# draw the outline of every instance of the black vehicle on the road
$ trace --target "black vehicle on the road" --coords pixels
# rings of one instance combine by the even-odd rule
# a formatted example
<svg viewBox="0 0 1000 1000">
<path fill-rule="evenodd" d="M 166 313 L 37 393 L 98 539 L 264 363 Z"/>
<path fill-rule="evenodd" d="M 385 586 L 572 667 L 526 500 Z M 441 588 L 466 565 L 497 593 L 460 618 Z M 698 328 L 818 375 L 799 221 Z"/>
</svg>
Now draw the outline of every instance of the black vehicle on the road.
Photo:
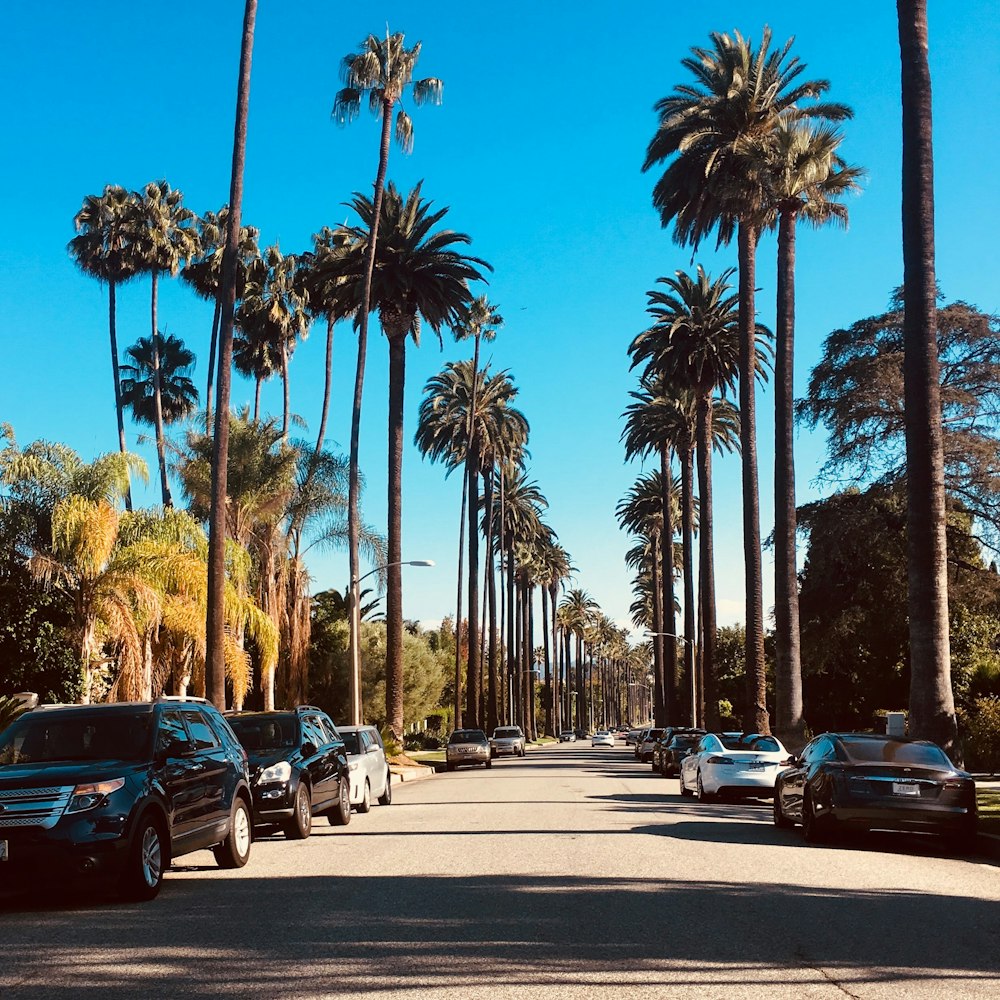
<svg viewBox="0 0 1000 1000">
<path fill-rule="evenodd" d="M 0 883 L 50 878 L 65 882 L 89 877 L 99 884 L 117 886 L 128 899 L 151 899 L 158 893 L 164 873 L 174 857 L 211 847 L 221 868 L 242 867 L 248 859 L 252 840 L 252 804 L 246 755 L 220 712 L 202 699 L 163 699 L 156 702 L 78 706 L 46 706 L 24 713 L 0 734 Z"/>
<path fill-rule="evenodd" d="M 347 825 L 351 817 L 349 765 L 344 743 L 331 719 L 319 709 L 311 706 L 301 706 L 289 711 L 228 713 L 227 719 L 249 756 L 255 827 L 278 825 L 288 839 L 306 839 L 311 833 L 313 816 L 325 813 L 332 824 Z"/>
<path fill-rule="evenodd" d="M 872 734 L 826 733 L 815 737 L 776 779 L 774 799 L 774 824 L 781 828 L 800 823 L 807 841 L 825 841 L 845 829 L 907 831 L 941 834 L 953 849 L 968 850 L 974 842 L 977 829 L 976 787 L 971 775 L 957 768 L 939 747 L 931 742 Z"/>
<path fill-rule="evenodd" d="M 668 727 L 653 747 L 652 770 L 664 777 L 668 777 L 680 774 L 680 762 L 698 743 L 705 730 L 700 728 Z"/>
</svg>

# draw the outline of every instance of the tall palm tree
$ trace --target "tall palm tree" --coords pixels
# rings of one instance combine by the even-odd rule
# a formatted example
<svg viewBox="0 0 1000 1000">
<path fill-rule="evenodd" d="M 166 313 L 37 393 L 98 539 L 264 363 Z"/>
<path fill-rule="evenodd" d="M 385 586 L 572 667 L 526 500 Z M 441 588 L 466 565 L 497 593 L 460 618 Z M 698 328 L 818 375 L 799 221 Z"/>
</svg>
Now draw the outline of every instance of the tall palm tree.
<svg viewBox="0 0 1000 1000">
<path fill-rule="evenodd" d="M 281 362 L 276 352 L 277 344 L 274 339 L 268 336 L 268 331 L 264 324 L 255 324 L 251 321 L 238 326 L 232 340 L 232 367 L 242 376 L 254 382 L 254 400 L 252 417 L 255 422 L 260 418 L 260 402 L 263 383 L 270 379 L 280 371 Z"/>
<path fill-rule="evenodd" d="M 159 356 L 160 391 L 162 420 L 164 424 L 171 424 L 188 416 L 197 409 L 198 393 L 190 377 L 195 361 L 195 354 L 186 347 L 180 338 L 168 335 L 160 339 Z M 121 364 L 121 402 L 130 408 L 136 422 L 151 426 L 155 425 L 155 383 L 154 364 L 155 348 L 150 338 L 142 337 L 125 352 L 132 364 Z"/>
<path fill-rule="evenodd" d="M 914 735 L 933 740 L 949 751 L 956 738 L 956 720 L 951 680 L 947 581 L 946 518 L 943 448 L 936 325 L 936 279 L 935 275 L 932 112 L 926 0 L 896 0 L 902 71 L 902 196 L 904 283 L 904 377 L 908 507 L 907 512 L 908 594 L 911 667 L 910 704 L 911 729 Z"/>
<path fill-rule="evenodd" d="M 569 632 L 576 637 L 575 681 L 576 701 L 576 711 L 575 728 L 584 729 L 587 710 L 585 691 L 583 681 L 583 647 L 586 631 L 593 617 L 599 609 L 598 603 L 585 591 L 580 588 L 573 588 L 568 592 L 560 605 L 560 609 L 565 609 L 565 618 Z"/>
<path fill-rule="evenodd" d="M 225 709 L 225 596 L 226 574 L 226 510 L 233 325 L 237 292 L 237 263 L 241 221 L 249 96 L 257 0 L 245 0 L 238 80 L 230 193 L 222 278 L 217 400 L 213 444 L 209 542 L 208 589 L 206 629 L 207 641 L 207 695 L 216 707 Z"/>
<path fill-rule="evenodd" d="M 130 235 L 134 222 L 136 207 L 134 196 L 117 184 L 107 184 L 102 195 L 87 195 L 80 210 L 72 219 L 77 233 L 69 242 L 67 249 L 81 271 L 108 285 L 108 328 L 111 340 L 111 373 L 114 380 L 115 410 L 118 420 L 118 451 L 125 454 L 125 426 L 121 396 L 121 374 L 118 369 L 117 287 L 136 275 L 136 266 Z M 132 492 L 130 488 L 125 495 L 126 510 L 132 510 Z"/>
<path fill-rule="evenodd" d="M 803 122 L 791 124 L 782 121 L 765 142 L 763 175 L 767 196 L 776 209 L 778 232 L 775 428 L 775 624 L 776 628 L 775 703 L 777 732 L 790 740 L 801 742 L 804 735 L 796 557 L 796 511 L 794 457 L 794 383 L 795 263 L 797 222 L 801 220 L 817 227 L 830 222 L 847 226 L 848 209 L 836 199 L 858 190 L 862 171 L 845 163 L 837 153 L 842 137 L 836 130 Z"/>
<path fill-rule="evenodd" d="M 437 227 L 447 213 L 447 208 L 432 211 L 431 204 L 422 198 L 420 183 L 405 198 L 390 181 L 382 205 L 381 239 L 376 252 L 376 268 L 371 281 L 371 301 L 389 343 L 389 414 L 388 541 L 386 721 L 400 741 L 403 735 L 401 538 L 403 413 L 406 341 L 411 336 L 418 345 L 422 323 L 430 327 L 440 339 L 442 329 L 458 327 L 470 299 L 469 282 L 484 280 L 482 271 L 490 265 L 457 249 L 472 242 L 468 235 Z M 336 255 L 337 261 L 330 273 L 342 278 L 345 301 L 360 303 L 367 280 L 368 245 L 373 223 L 374 203 L 357 193 L 351 204 L 362 223 L 346 228 L 351 242 Z"/>
<path fill-rule="evenodd" d="M 792 42 L 771 50 L 771 31 L 765 27 L 759 47 L 739 34 L 711 34 L 712 49 L 696 48 L 681 64 L 695 76 L 694 85 L 682 85 L 654 106 L 660 118 L 658 130 L 649 144 L 643 170 L 671 161 L 653 189 L 653 203 L 664 227 L 673 223 L 675 241 L 696 246 L 714 228 L 720 245 L 737 237 L 739 266 L 739 364 L 746 613 L 746 652 L 748 687 L 756 731 L 769 732 L 764 669 L 763 604 L 755 414 L 755 265 L 757 238 L 770 216 L 760 176 L 758 144 L 783 121 L 842 120 L 852 115 L 848 107 L 828 103 L 802 104 L 808 99 L 818 99 L 830 88 L 827 80 L 797 82 L 805 67 L 796 57 L 788 57 Z"/>
<path fill-rule="evenodd" d="M 572 571 L 570 557 L 564 547 L 551 538 L 538 545 L 536 560 L 538 582 L 541 589 L 543 622 L 545 682 L 547 693 L 545 731 L 547 735 L 556 736 L 561 729 L 561 682 L 556 652 L 558 646 L 556 613 L 559 590 Z M 551 607 L 551 644 L 548 622 Z"/>
<path fill-rule="evenodd" d="M 390 34 L 387 27 L 385 41 L 371 34 L 361 43 L 360 50 L 344 57 L 341 68 L 344 87 L 335 97 L 332 116 L 341 126 L 352 121 L 360 111 L 362 99 L 367 98 L 372 112 L 381 118 L 379 157 L 372 198 L 371 227 L 367 233 L 365 269 L 357 321 L 359 338 L 351 424 L 349 502 L 349 556 L 352 591 L 360 573 L 359 548 L 360 517 L 359 512 L 360 482 L 358 454 L 369 315 L 372 310 L 372 288 L 379 228 L 382 220 L 382 205 L 394 111 L 396 141 L 406 153 L 412 149 L 413 133 L 411 120 L 404 108 L 395 109 L 408 88 L 417 106 L 427 102 L 440 103 L 443 84 L 438 78 L 412 79 L 421 48 L 421 42 L 407 50 L 403 33 Z M 350 638 L 352 659 L 356 659 L 359 637 L 359 620 L 355 607 L 351 616 Z M 351 722 L 360 724 L 361 718 L 353 718 L 360 704 L 360 694 L 352 705 Z"/>
</svg>

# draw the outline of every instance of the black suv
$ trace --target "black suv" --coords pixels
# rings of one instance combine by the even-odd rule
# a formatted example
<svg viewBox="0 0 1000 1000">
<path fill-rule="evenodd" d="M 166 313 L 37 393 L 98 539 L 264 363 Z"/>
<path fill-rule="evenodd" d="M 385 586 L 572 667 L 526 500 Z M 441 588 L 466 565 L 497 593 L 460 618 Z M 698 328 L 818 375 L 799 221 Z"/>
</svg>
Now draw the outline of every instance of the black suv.
<svg viewBox="0 0 1000 1000">
<path fill-rule="evenodd" d="M 252 837 L 252 807 L 247 758 L 221 713 L 202 699 L 161 699 L 156 702 L 43 707 L 24 713 L 0 734 L 0 883 L 42 875 L 73 880 L 79 877 L 116 878 L 123 894 L 132 899 L 153 899 L 173 858 L 211 847 L 221 868 L 240 868 L 248 861 Z"/>
<path fill-rule="evenodd" d="M 313 814 L 326 813 L 332 824 L 347 825 L 351 817 L 349 767 L 344 743 L 329 716 L 314 706 L 301 706 L 287 711 L 229 713 L 226 718 L 249 756 L 255 826 L 279 825 L 288 839 L 305 839 L 311 832 Z"/>
</svg>

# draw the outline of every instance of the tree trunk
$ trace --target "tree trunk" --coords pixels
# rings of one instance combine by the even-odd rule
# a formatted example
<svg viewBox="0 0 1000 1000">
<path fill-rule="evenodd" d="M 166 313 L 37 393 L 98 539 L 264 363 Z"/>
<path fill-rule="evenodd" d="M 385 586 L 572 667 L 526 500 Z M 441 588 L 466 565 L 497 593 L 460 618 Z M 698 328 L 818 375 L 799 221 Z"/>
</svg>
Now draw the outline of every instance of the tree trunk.
<svg viewBox="0 0 1000 1000">
<path fill-rule="evenodd" d="M 649 544 L 651 551 L 651 574 L 653 629 L 654 705 L 653 712 L 653 721 L 656 726 L 664 726 L 664 661 L 663 592 L 661 581 L 661 566 L 659 532 L 650 537 Z"/>
<path fill-rule="evenodd" d="M 209 537 L 206 679 L 207 696 L 222 711 L 226 706 L 225 681 L 225 559 L 228 451 L 233 332 L 236 290 L 236 267 L 242 203 L 250 81 L 257 0 L 246 0 L 242 36 L 227 233 L 223 259 L 221 292 L 220 345 L 212 470 L 212 483 Z"/>
<path fill-rule="evenodd" d="M 109 280 L 109 327 L 116 413 L 120 453 L 124 454 L 127 452 L 122 400 L 121 399 L 120 372 L 116 326 L 116 284 L 114 280 Z M 128 511 L 133 510 L 130 484 L 125 491 L 125 504 Z"/>
<path fill-rule="evenodd" d="M 665 447 L 660 449 L 663 531 L 661 537 L 662 560 L 663 630 L 672 636 L 664 639 L 664 656 L 663 699 L 664 713 L 662 725 L 676 724 L 679 719 L 676 702 L 677 676 L 677 632 L 675 608 L 673 545 L 674 532 L 671 466 L 669 450 Z"/>
<path fill-rule="evenodd" d="M 212 406 L 216 356 L 218 348 L 219 327 L 222 307 L 221 302 L 221 288 L 220 293 L 216 294 L 213 315 L 213 320 L 210 339 L 210 349 L 207 375 L 205 421 L 205 433 L 209 434 L 212 424 Z"/>
<path fill-rule="evenodd" d="M 316 453 L 317 457 L 322 450 L 325 439 L 331 393 L 334 334 L 334 320 L 328 316 L 327 323 L 327 332 L 325 362 L 325 376 L 324 391 L 319 430 L 317 437 Z"/>
<path fill-rule="evenodd" d="M 687 685 L 691 700 L 689 717 L 692 725 L 696 727 L 697 695 L 697 677 L 695 660 L 696 602 L 694 594 L 694 507 L 693 484 L 693 450 L 686 444 L 681 453 L 682 524 L 684 575 L 684 662 Z"/>
<path fill-rule="evenodd" d="M 757 235 L 754 225 L 740 221 L 738 232 L 739 254 L 739 335 L 740 373 L 739 384 L 743 503 L 743 522 L 746 612 L 746 668 L 747 714 L 742 723 L 748 731 L 765 734 L 770 732 L 766 700 L 766 683 L 763 630 L 763 597 L 755 407 L 756 373 L 755 344 L 756 315 L 755 310 L 755 262 Z"/>
<path fill-rule="evenodd" d="M 485 505 L 487 594 L 489 606 L 488 626 L 489 630 L 488 643 L 488 670 L 487 725 L 491 733 L 499 724 L 498 674 L 497 641 L 497 601 L 495 569 L 494 494 L 493 472 L 491 463 L 484 476 L 484 493 Z"/>
<path fill-rule="evenodd" d="M 282 431 L 282 444 L 287 444 L 288 440 L 290 413 L 290 397 L 288 371 L 288 359 L 287 342 L 282 336 L 281 351 L 281 373 L 283 392 Z"/>
<path fill-rule="evenodd" d="M 794 359 L 796 214 L 793 209 L 781 213 L 778 236 L 777 308 L 777 342 L 775 372 L 775 618 L 776 636 L 775 689 L 776 726 L 779 735 L 793 746 L 802 745 L 805 732 L 802 710 L 802 691 L 797 570 L 796 563 L 796 514 L 794 452 Z"/>
<path fill-rule="evenodd" d="M 907 472 L 907 505 L 908 601 L 911 672 L 909 733 L 936 742 L 949 753 L 956 752 L 956 719 L 951 682 L 947 580 L 946 514 L 937 339 L 931 83 L 929 69 L 926 0 L 897 0 L 902 86 L 902 218 L 904 274 L 904 383 Z"/>
<path fill-rule="evenodd" d="M 719 726 L 719 715 L 715 665 L 716 625 L 712 488 L 712 398 L 710 390 L 699 395 L 697 414 L 697 451 L 700 507 L 699 526 L 699 591 L 701 610 L 702 632 L 700 652 L 702 662 L 699 709 L 698 714 L 701 725 L 710 730 L 717 730 Z"/>
<path fill-rule="evenodd" d="M 506 557 L 507 639 L 507 669 L 511 709 L 511 723 L 515 725 L 520 688 L 518 683 L 515 634 L 516 630 L 515 583 L 515 571 L 513 551 L 513 544 L 507 547 Z"/>
<path fill-rule="evenodd" d="M 583 679 L 583 638 L 579 631 L 576 636 L 575 688 L 576 692 L 576 718 L 575 725 L 578 730 L 584 730 L 585 708 L 585 701 Z"/>
<path fill-rule="evenodd" d="M 162 385 L 160 365 L 160 343 L 157 322 L 158 288 L 158 272 L 154 269 L 152 273 L 151 306 L 154 392 L 154 417 L 156 446 L 160 477 L 162 502 L 164 508 L 172 508 L 172 501 L 167 474 L 162 409 Z"/>
<path fill-rule="evenodd" d="M 388 480 L 387 501 L 388 516 L 387 537 L 387 580 L 386 603 L 387 644 L 386 655 L 386 721 L 400 745 L 403 741 L 403 696 L 404 688 L 402 648 L 403 640 L 403 627 L 401 565 L 402 556 L 401 535 L 403 430 L 406 334 L 389 336 Z"/>
<path fill-rule="evenodd" d="M 469 633 L 466 690 L 466 723 L 468 727 L 477 728 L 481 727 L 480 708 L 481 693 L 480 678 L 479 580 L 478 475 L 479 471 L 478 436 L 474 432 L 468 452 L 465 471 L 468 483 L 468 558 L 469 562 L 468 585 L 468 603 Z"/>
<path fill-rule="evenodd" d="M 553 725 L 554 705 L 554 688 L 549 637 L 548 614 L 548 588 L 543 584 L 541 590 L 542 629 L 544 652 L 544 689 L 545 693 L 544 700 L 545 713 L 544 734 L 550 736 L 554 735 Z"/>
<path fill-rule="evenodd" d="M 453 729 L 463 728 L 462 702 L 462 669 L 461 646 L 461 631 L 463 596 L 463 583 L 464 541 L 466 517 L 466 509 L 468 493 L 468 478 L 463 475 L 463 483 L 461 507 L 458 561 L 456 607 L 455 644 L 454 722 Z"/>
</svg>

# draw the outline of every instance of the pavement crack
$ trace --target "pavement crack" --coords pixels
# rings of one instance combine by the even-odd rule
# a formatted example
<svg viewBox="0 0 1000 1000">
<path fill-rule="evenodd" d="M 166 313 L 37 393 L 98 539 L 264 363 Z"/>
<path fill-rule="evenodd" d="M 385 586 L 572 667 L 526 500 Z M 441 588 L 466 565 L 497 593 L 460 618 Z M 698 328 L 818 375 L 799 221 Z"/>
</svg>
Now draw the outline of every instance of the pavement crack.
<svg viewBox="0 0 1000 1000">
<path fill-rule="evenodd" d="M 852 998 L 852 1000 L 863 1000 L 860 994 L 853 993 L 849 990 L 823 967 L 815 964 L 800 950 L 797 949 L 795 953 L 796 957 L 802 966 L 820 974 L 829 984 L 833 986 L 846 996 Z"/>
</svg>

